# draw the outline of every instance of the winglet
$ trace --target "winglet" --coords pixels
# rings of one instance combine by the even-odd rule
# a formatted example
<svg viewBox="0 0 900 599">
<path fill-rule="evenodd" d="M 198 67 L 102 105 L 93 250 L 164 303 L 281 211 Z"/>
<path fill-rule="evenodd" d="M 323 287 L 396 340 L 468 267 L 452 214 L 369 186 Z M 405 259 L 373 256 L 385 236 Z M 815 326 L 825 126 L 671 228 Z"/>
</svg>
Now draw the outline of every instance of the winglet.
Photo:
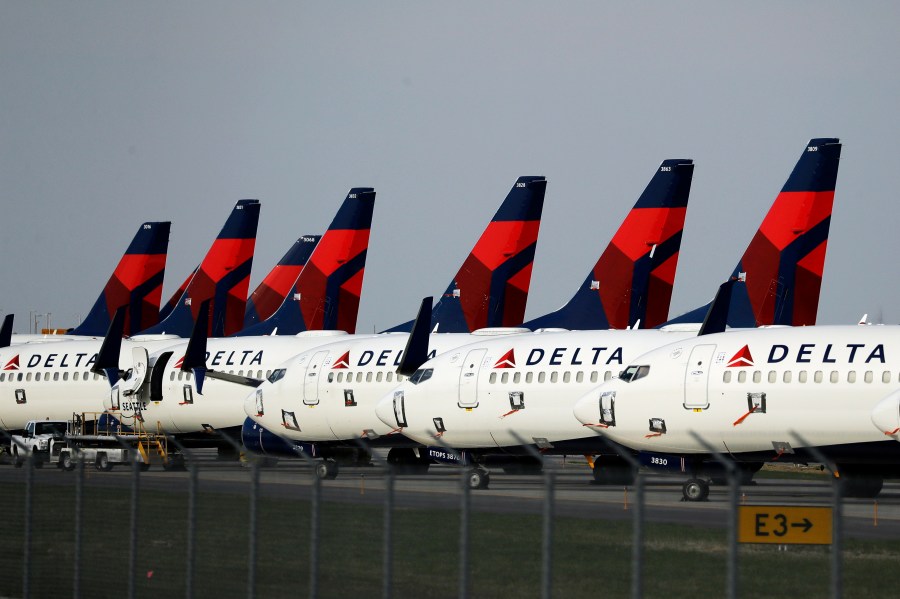
<svg viewBox="0 0 900 599">
<path fill-rule="evenodd" d="M 397 369 L 398 374 L 410 377 L 428 358 L 428 349 L 432 315 L 432 306 L 433 298 L 429 296 L 423 299 L 403 353 L 401 361 Z"/>
<path fill-rule="evenodd" d="M 2 326 L 0 329 L 0 348 L 4 348 L 11 345 L 11 340 L 14 315 L 11 313 L 5 316 Z"/>
<path fill-rule="evenodd" d="M 111 387 L 118 382 L 121 372 L 119 365 L 119 360 L 122 340 L 124 333 L 127 306 L 122 306 L 116 310 L 91 371 L 100 374 L 105 374 Z"/>
<path fill-rule="evenodd" d="M 193 372 L 196 383 L 197 393 L 201 395 L 207 369 L 206 365 L 207 331 L 209 317 L 210 299 L 202 301 L 191 335 L 181 367 L 182 372 Z"/>
<path fill-rule="evenodd" d="M 729 306 L 730 306 L 733 286 L 740 280 L 733 278 L 720 285 L 715 297 L 712 302 L 699 331 L 698 336 L 708 335 L 714 333 L 724 332 L 727 326 Z"/>
</svg>

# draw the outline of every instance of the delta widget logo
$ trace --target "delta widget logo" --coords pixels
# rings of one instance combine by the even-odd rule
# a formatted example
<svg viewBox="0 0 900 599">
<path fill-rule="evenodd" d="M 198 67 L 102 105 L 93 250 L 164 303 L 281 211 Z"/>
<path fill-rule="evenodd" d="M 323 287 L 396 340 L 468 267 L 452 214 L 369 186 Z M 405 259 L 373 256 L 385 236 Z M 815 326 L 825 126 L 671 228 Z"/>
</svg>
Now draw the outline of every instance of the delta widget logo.
<svg viewBox="0 0 900 599">
<path fill-rule="evenodd" d="M 497 369 L 502 368 L 516 368 L 514 353 L 514 349 L 511 349 L 506 353 L 495 363 L 493 368 Z"/>
<path fill-rule="evenodd" d="M 727 367 L 751 367 L 755 365 L 748 345 L 746 345 L 741 349 L 728 361 Z"/>
<path fill-rule="evenodd" d="M 349 351 L 346 351 L 341 357 L 337 359 L 331 369 L 346 369 L 350 367 L 349 358 Z"/>
<path fill-rule="evenodd" d="M 6 371 L 15 370 L 20 370 L 19 359 L 18 353 L 16 356 L 9 360 L 2 370 Z"/>
</svg>

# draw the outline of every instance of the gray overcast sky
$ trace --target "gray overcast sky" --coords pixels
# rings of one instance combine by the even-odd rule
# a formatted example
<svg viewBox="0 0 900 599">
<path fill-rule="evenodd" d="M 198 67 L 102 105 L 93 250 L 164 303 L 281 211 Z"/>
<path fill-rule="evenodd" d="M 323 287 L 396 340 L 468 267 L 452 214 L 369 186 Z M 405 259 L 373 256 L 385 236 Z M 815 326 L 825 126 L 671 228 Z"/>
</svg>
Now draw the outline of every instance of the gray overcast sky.
<svg viewBox="0 0 900 599">
<path fill-rule="evenodd" d="M 900 139 L 900 6 L 895 2 L 612 3 L 602 2 L 18 2 L 4 0 L 0 4 L 0 254 L 0 313 L 15 312 L 24 333 L 30 310 L 53 313 L 53 326 L 75 325 L 92 304 L 141 221 L 172 220 L 164 300 L 199 261 L 237 199 L 259 198 L 262 208 L 252 287 L 300 234 L 322 232 L 351 186 L 374 186 L 377 196 L 358 330 L 380 329 L 413 317 L 421 297 L 442 292 L 518 175 L 545 175 L 549 180 L 527 318 L 558 308 L 574 292 L 663 158 L 693 158 L 696 166 L 671 311 L 672 316 L 706 302 L 727 277 L 810 137 L 840 137 L 844 143 L 819 312 L 819 323 L 853 323 L 864 311 L 893 324 L 900 320 L 898 169 L 892 140 Z"/>
</svg>

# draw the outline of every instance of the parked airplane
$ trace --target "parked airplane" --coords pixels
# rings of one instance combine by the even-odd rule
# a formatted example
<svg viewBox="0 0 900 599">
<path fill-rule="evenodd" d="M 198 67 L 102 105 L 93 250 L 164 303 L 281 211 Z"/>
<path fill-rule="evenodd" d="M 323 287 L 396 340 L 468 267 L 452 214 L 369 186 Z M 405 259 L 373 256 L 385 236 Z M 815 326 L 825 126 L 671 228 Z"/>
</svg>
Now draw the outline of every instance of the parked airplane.
<svg viewBox="0 0 900 599">
<path fill-rule="evenodd" d="M 318 235 L 302 235 L 290 248 L 248 298 L 244 321 L 244 329 L 265 320 L 271 316 L 291 293 L 296 281 L 322 236 Z"/>
<path fill-rule="evenodd" d="M 900 373 L 900 327 L 851 325 L 743 330 L 682 340 L 630 360 L 621 377 L 594 389 L 575 404 L 574 414 L 581 423 L 624 445 L 639 451 L 645 464 L 685 473 L 691 477 L 683 489 L 686 500 L 702 500 L 709 493 L 705 476 L 712 448 L 738 461 L 745 471 L 756 472 L 765 462 L 818 461 L 806 448 L 813 446 L 835 463 L 847 494 L 872 497 L 880 491 L 884 476 L 900 477 L 900 418 L 898 408 Z"/>
<path fill-rule="evenodd" d="M 170 222 L 146 222 L 141 225 L 87 316 L 80 325 L 70 330 L 64 335 L 51 336 L 41 335 L 12 335 L 12 344 L 34 341 L 52 341 L 75 338 L 92 337 L 100 338 L 104 336 L 117 309 L 127 305 L 125 334 L 133 335 L 157 323 L 169 240 Z"/>
<path fill-rule="evenodd" d="M 611 241 L 572 298 L 560 309 L 527 322 L 523 326 L 533 330 L 544 328 L 564 328 L 574 330 L 624 329 L 631 327 L 653 328 L 665 322 L 668 315 L 694 166 L 692 160 L 669 159 L 664 161 L 619 228 Z M 609 284 L 611 281 L 626 281 L 628 286 Z"/>
<path fill-rule="evenodd" d="M 211 336 L 225 336 L 233 334 L 242 328 L 250 278 L 260 207 L 258 200 L 239 200 L 235 206 L 224 226 L 176 306 L 163 321 L 142 331 L 141 335 L 167 334 L 188 337 L 191 333 L 199 305 L 206 299 L 213 299 L 209 332 Z"/>
<path fill-rule="evenodd" d="M 518 336 L 508 340 L 487 340 L 432 359 L 377 406 L 378 416 L 391 428 L 402 427 L 403 434 L 424 445 L 434 445 L 435 434 L 452 447 L 475 453 L 523 453 L 512 432 L 534 442 L 543 452 L 588 453 L 602 451 L 602 444 L 567 416 L 576 399 L 601 382 L 612 378 L 622 367 L 650 348 L 693 337 L 696 331 L 674 325 L 663 330 L 556 332 Z M 759 306 L 772 306 L 773 295 L 754 303 L 742 285 L 735 289 L 729 302 L 728 323 L 749 321 L 755 324 L 793 324 L 814 321 L 820 284 L 810 284 L 810 277 L 794 275 L 800 270 L 821 274 L 825 240 L 820 238 L 829 219 L 840 146 L 833 139 L 818 147 L 819 139 L 811 141 L 740 262 L 741 278 L 755 282 L 756 288 L 787 282 L 777 288 L 782 305 L 790 297 L 791 310 L 760 310 Z M 607 453 L 593 475 L 600 482 L 619 481 L 631 472 L 625 461 Z M 484 471 L 476 473 L 477 484 L 483 484 Z M 760 238 L 778 240 L 777 245 L 762 243 Z M 778 264 L 778 273 L 770 273 L 770 264 Z M 771 255 L 778 247 L 785 248 L 779 255 Z M 798 188 L 798 181 L 804 182 L 805 192 Z M 447 454 L 438 447 L 434 455 Z"/>
<path fill-rule="evenodd" d="M 524 317 L 547 182 L 542 176 L 519 177 L 446 290 L 432 311 L 432 331 L 444 333 L 469 333 L 482 328 L 520 326 Z M 383 332 L 410 332 L 412 320 L 389 329 Z"/>
<path fill-rule="evenodd" d="M 283 366 L 285 374 L 271 385 L 265 382 L 245 407 L 252 421 L 245 422 L 243 437 L 246 448 L 260 453 L 293 456 L 299 447 L 329 457 L 341 452 L 341 447 L 362 434 L 382 445 L 400 444 L 388 454 L 391 462 L 423 466 L 407 439 L 392 434 L 396 426 L 386 428 L 374 415 L 374 406 L 380 398 L 398 383 L 394 373 L 408 338 L 404 335 L 383 335 L 363 340 L 348 338 L 296 357 Z M 608 322 L 597 296 L 627 298 L 640 286 L 635 282 L 656 269 L 641 252 L 654 253 L 642 244 L 649 240 L 662 241 L 657 257 L 669 264 L 677 254 L 687 189 L 693 167 L 689 160 L 664 161 L 620 231 L 627 230 L 639 241 L 633 245 L 619 236 L 604 253 L 605 257 L 613 256 L 623 247 L 629 248 L 631 270 L 624 268 L 626 261 L 619 261 L 617 276 L 607 276 L 591 290 L 579 289 L 567 308 L 557 312 L 553 318 L 571 318 L 573 323 L 581 313 L 587 322 Z M 525 329 L 488 328 L 476 331 L 472 336 L 431 334 L 432 355 L 475 341 L 512 333 L 529 332 Z M 638 311 L 647 308 L 647 284 L 639 297 L 631 296 L 623 315 L 629 318 L 629 304 Z M 327 370 L 329 375 L 312 386 L 305 372 L 311 366 Z M 294 427 L 282 414 L 298 414 L 301 420 L 301 431 Z M 336 472 L 334 462 L 328 462 L 322 465 L 322 475 L 333 476 Z M 296 411 L 297 393 L 301 393 L 310 409 Z M 267 404 L 266 412 L 254 411 L 256 397 Z M 583 310 L 591 304 L 597 314 L 588 317 Z M 316 442 L 316 446 L 296 445 L 298 441 Z M 669 293 L 662 289 L 667 311 Z M 432 315 L 427 319 L 433 327 L 437 319 Z M 601 266 L 613 259 L 601 258 Z M 605 265 L 601 272 L 612 275 Z"/>
</svg>

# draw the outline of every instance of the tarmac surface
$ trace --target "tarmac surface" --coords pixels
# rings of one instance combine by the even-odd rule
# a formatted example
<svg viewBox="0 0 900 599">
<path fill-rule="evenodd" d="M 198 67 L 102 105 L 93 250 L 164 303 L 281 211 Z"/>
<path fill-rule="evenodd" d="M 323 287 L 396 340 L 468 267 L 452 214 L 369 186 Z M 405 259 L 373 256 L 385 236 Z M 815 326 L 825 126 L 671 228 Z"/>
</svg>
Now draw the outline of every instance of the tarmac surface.
<svg viewBox="0 0 900 599">
<path fill-rule="evenodd" d="M 635 487 L 594 485 L 584 460 L 569 461 L 553 457 L 544 472 L 552 474 L 555 515 L 597 520 L 632 520 L 637 498 Z M 708 500 L 703 502 L 682 502 L 681 486 L 684 478 L 645 474 L 645 521 L 723 528 L 727 525 L 730 505 L 728 486 L 712 486 Z M 541 514 L 547 494 L 546 475 L 514 475 L 492 469 L 489 489 L 471 490 L 469 494 L 471 509 L 483 512 Z M 845 498 L 842 503 L 845 535 L 852 538 L 900 539 L 900 482 L 887 481 L 877 499 Z M 462 497 L 460 468 L 435 465 L 424 475 L 394 475 L 396 508 L 460 510 Z M 761 473 L 750 485 L 740 487 L 740 503 L 786 506 L 832 506 L 832 490 L 828 477 L 812 475 L 774 478 Z M 388 477 L 378 465 L 364 466 L 341 466 L 337 479 L 320 481 L 322 501 L 376 505 L 383 504 Z M 213 452 L 196 452 L 195 466 L 202 491 L 249 493 L 253 468 L 246 462 L 218 460 Z M 310 498 L 315 482 L 311 466 L 299 460 L 281 460 L 277 464 L 259 467 L 262 496 Z M 190 471 L 165 471 L 158 465 L 140 473 L 140 488 L 185 493 Z M 127 466 L 119 465 L 109 472 L 99 472 L 89 465 L 85 471 L 86 483 L 92 486 L 127 488 L 132 484 L 132 470 Z M 36 485 L 74 485 L 75 474 L 46 465 L 33 473 Z M 0 468 L 0 482 L 25 481 L 25 470 L 2 464 Z"/>
</svg>

